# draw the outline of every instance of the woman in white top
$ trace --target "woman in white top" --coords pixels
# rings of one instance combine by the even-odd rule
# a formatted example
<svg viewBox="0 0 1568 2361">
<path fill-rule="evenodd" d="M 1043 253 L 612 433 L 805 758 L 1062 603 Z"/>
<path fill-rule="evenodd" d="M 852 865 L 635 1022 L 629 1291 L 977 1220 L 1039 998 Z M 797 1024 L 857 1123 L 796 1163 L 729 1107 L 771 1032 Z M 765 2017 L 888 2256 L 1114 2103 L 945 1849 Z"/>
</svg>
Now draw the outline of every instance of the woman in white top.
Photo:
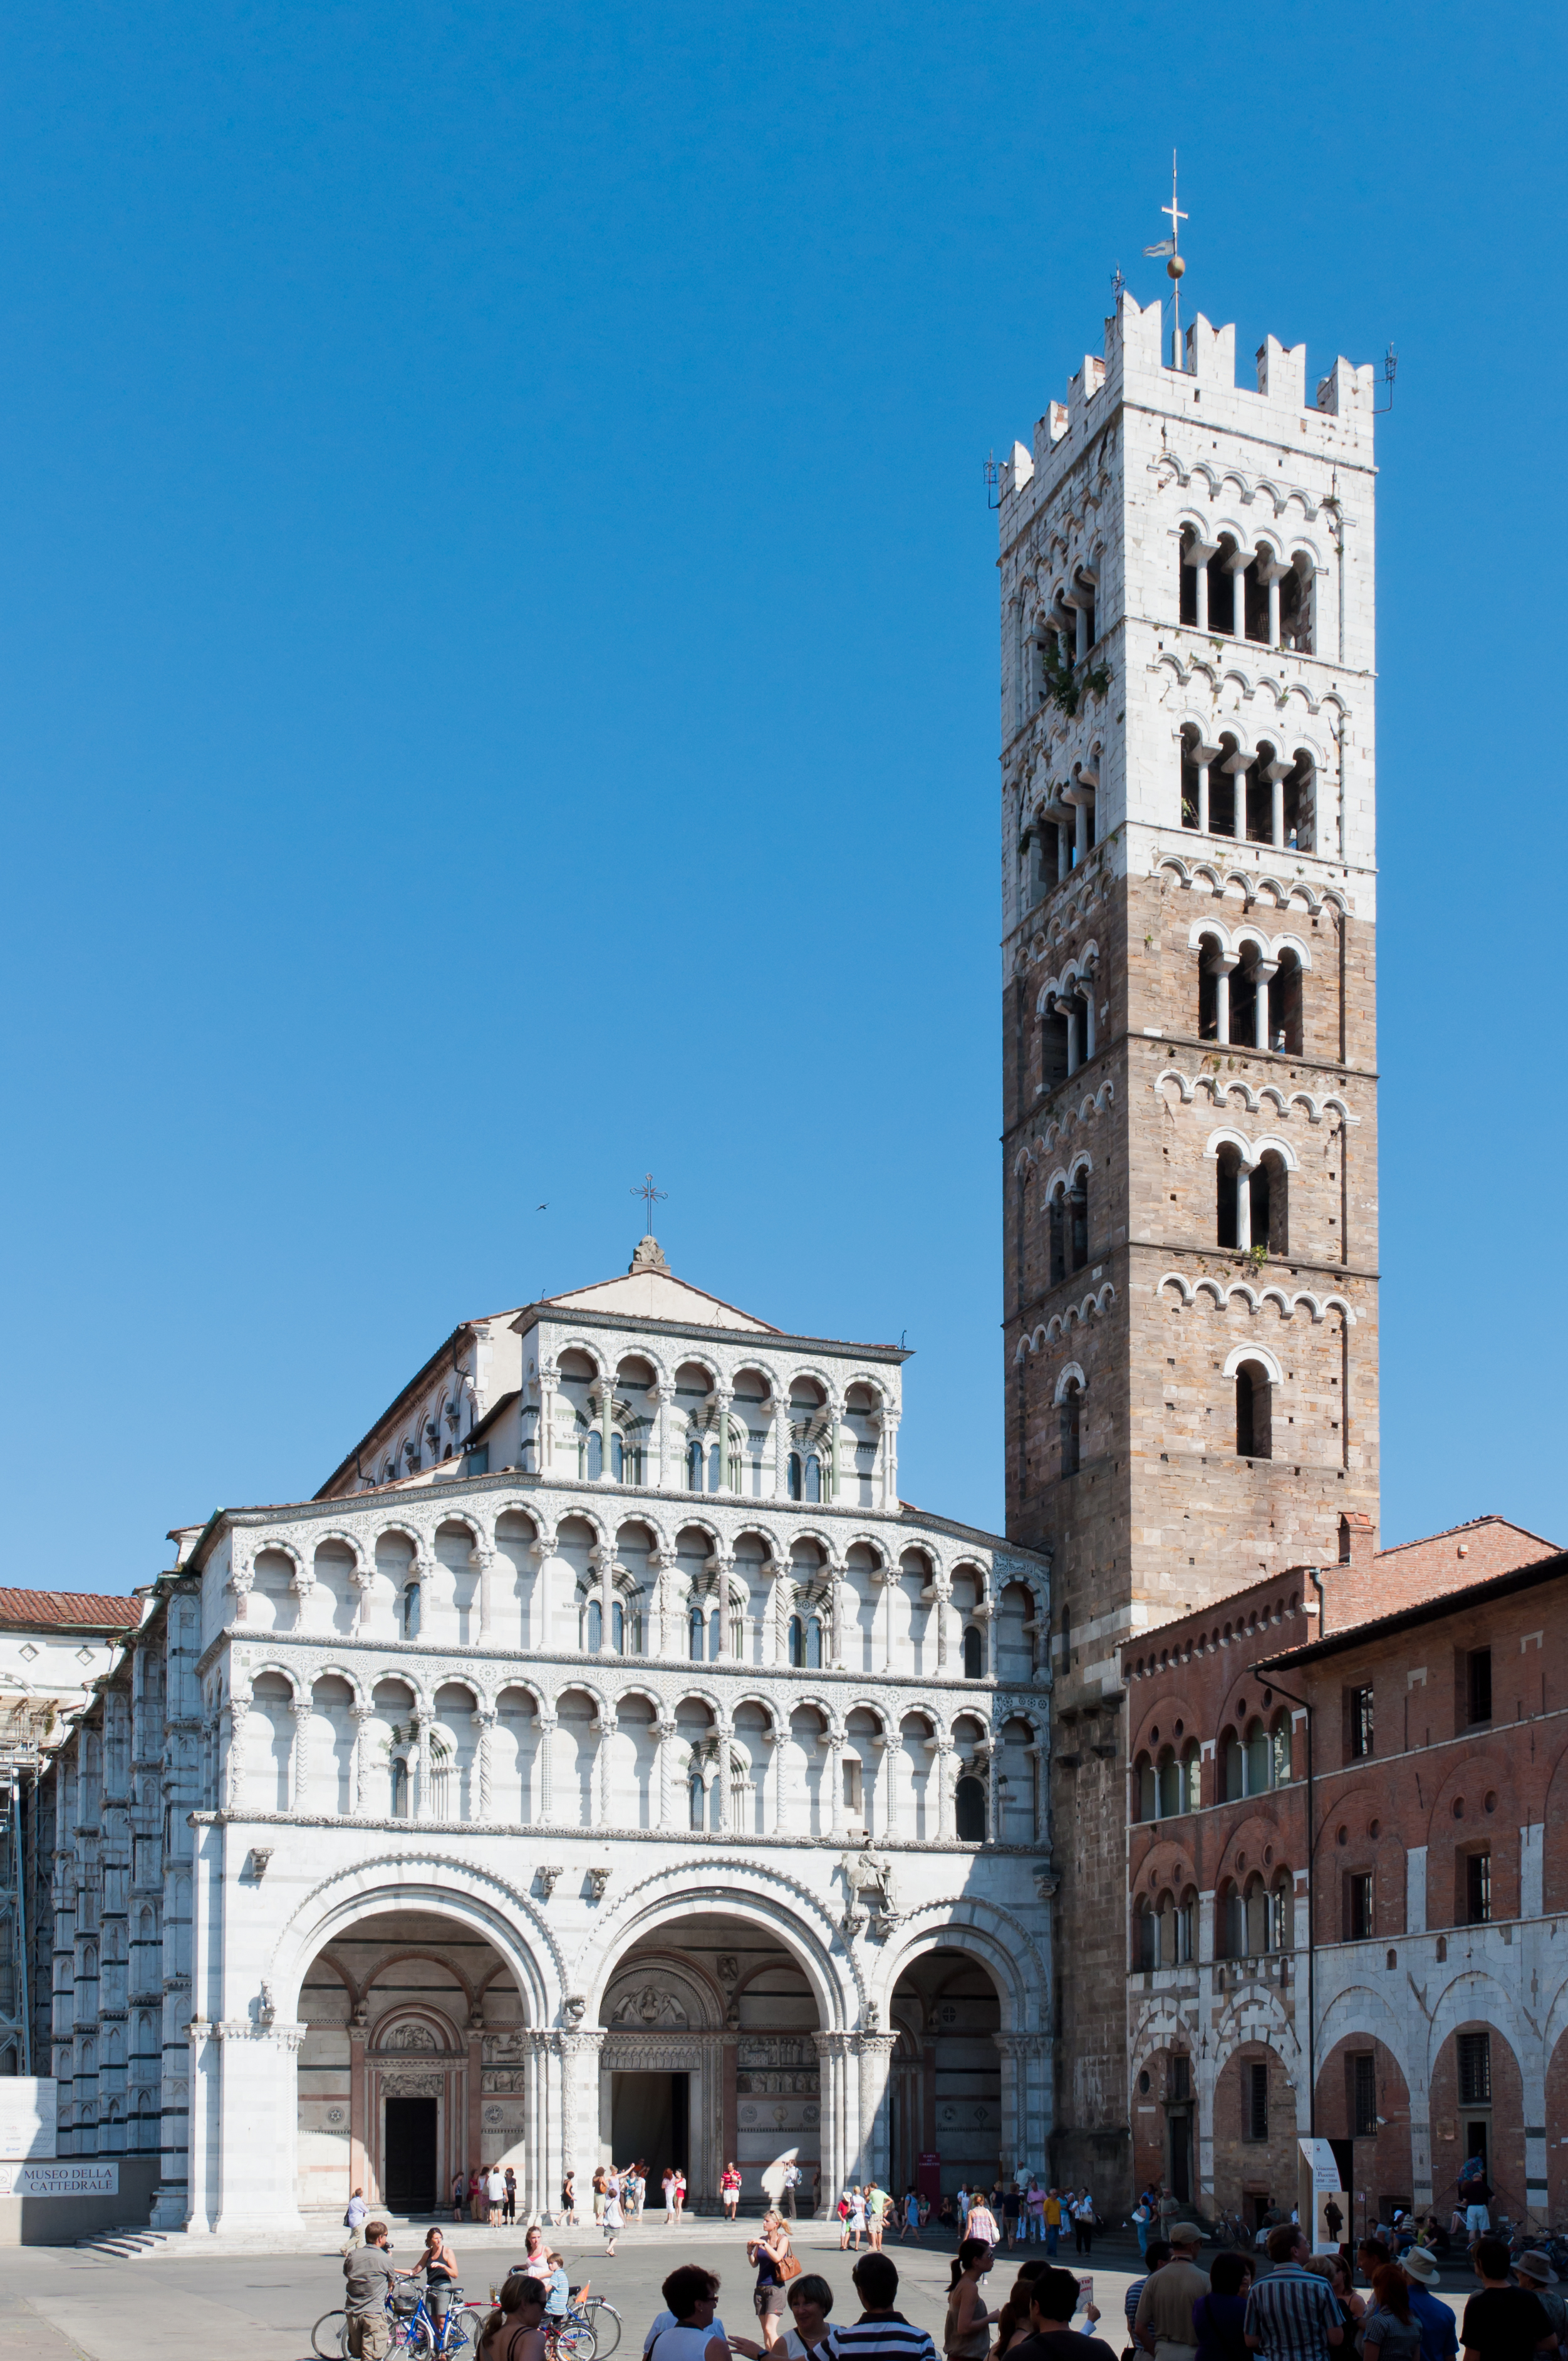
<svg viewBox="0 0 1568 2361">
<path fill-rule="evenodd" d="M 614 2255 L 617 2235 L 623 2224 L 621 2200 L 621 2183 L 619 2175 L 611 2170 L 607 2179 L 602 2224 L 606 2237 L 605 2255 L 607 2258 Z"/>
<path fill-rule="evenodd" d="M 675 2217 L 675 2177 L 673 2168 L 666 2168 L 662 2178 L 662 2186 L 665 2213 L 665 2228 L 672 2226 Z"/>
<path fill-rule="evenodd" d="M 828 2316 L 832 2310 L 833 2292 L 828 2281 L 817 2274 L 804 2274 L 789 2285 L 786 2301 L 795 2324 L 774 2348 L 773 2361 L 782 2353 L 786 2361 L 814 2361 L 828 2332 Z"/>
</svg>

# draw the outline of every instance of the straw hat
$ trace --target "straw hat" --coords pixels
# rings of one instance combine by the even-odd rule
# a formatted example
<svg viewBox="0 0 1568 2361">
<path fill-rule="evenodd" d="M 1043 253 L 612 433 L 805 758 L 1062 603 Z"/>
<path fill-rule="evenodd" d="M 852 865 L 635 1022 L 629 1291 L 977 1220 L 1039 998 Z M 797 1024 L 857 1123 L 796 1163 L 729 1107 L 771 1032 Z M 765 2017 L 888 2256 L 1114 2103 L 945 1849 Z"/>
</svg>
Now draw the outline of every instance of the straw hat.
<svg viewBox="0 0 1568 2361">
<path fill-rule="evenodd" d="M 1409 2277 L 1429 2290 L 1440 2285 L 1440 2274 L 1429 2252 L 1418 2246 L 1413 2246 L 1399 2259 L 1400 2266 Z"/>
</svg>

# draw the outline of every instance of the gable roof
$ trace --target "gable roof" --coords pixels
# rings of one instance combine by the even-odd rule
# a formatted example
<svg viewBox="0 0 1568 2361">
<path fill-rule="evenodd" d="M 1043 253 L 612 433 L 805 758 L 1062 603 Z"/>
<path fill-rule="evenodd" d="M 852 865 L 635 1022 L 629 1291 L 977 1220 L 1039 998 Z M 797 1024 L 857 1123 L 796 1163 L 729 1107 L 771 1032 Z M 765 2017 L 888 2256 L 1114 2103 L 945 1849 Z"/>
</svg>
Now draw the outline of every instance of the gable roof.
<svg viewBox="0 0 1568 2361">
<path fill-rule="evenodd" d="M 545 1308 L 611 1312 L 634 1319 L 742 1330 L 774 1335 L 782 1334 L 777 1328 L 675 1277 L 670 1270 L 649 1263 L 609 1279 L 547 1299 Z"/>
<path fill-rule="evenodd" d="M 138 1625 L 143 1606 L 138 1598 L 98 1594 L 78 1594 L 19 1588 L 0 1588 L 0 1628 L 15 1630 L 63 1629 L 106 1635 Z"/>
</svg>

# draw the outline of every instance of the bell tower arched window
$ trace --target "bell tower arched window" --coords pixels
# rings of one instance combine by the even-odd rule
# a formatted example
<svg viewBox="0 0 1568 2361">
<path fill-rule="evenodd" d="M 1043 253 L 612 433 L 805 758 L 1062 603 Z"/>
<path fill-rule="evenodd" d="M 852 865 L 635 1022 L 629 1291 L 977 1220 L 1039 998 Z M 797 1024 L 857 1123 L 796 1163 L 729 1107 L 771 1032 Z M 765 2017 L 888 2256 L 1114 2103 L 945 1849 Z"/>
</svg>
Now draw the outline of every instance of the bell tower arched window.
<svg viewBox="0 0 1568 2361">
<path fill-rule="evenodd" d="M 958 1840 L 964 1842 L 984 1842 L 986 1834 L 985 1792 L 981 1781 L 970 1773 L 959 1777 L 955 1789 L 955 1826 Z"/>
<path fill-rule="evenodd" d="M 1062 1393 L 1059 1407 L 1060 1474 L 1064 1479 L 1077 1475 L 1080 1466 L 1081 1436 L 1081 1389 L 1076 1378 L 1069 1378 Z"/>
<path fill-rule="evenodd" d="M 1244 1361 L 1235 1372 L 1235 1409 L 1236 1456 L 1265 1460 L 1272 1456 L 1272 1387 L 1267 1369 L 1257 1361 Z"/>
</svg>

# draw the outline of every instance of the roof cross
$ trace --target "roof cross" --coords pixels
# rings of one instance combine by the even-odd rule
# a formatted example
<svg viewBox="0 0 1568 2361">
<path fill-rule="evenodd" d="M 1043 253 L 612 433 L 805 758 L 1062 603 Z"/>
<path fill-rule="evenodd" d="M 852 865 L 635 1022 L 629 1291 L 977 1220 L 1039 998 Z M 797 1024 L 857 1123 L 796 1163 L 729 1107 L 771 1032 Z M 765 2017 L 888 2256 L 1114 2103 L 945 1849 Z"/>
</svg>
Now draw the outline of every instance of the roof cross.
<svg viewBox="0 0 1568 2361">
<path fill-rule="evenodd" d="M 632 1188 L 629 1193 L 641 1196 L 645 1200 L 646 1211 L 646 1226 L 645 1235 L 652 1236 L 652 1213 L 654 1203 L 667 1199 L 668 1192 L 655 1188 L 652 1173 L 647 1172 L 643 1183 Z"/>
</svg>

